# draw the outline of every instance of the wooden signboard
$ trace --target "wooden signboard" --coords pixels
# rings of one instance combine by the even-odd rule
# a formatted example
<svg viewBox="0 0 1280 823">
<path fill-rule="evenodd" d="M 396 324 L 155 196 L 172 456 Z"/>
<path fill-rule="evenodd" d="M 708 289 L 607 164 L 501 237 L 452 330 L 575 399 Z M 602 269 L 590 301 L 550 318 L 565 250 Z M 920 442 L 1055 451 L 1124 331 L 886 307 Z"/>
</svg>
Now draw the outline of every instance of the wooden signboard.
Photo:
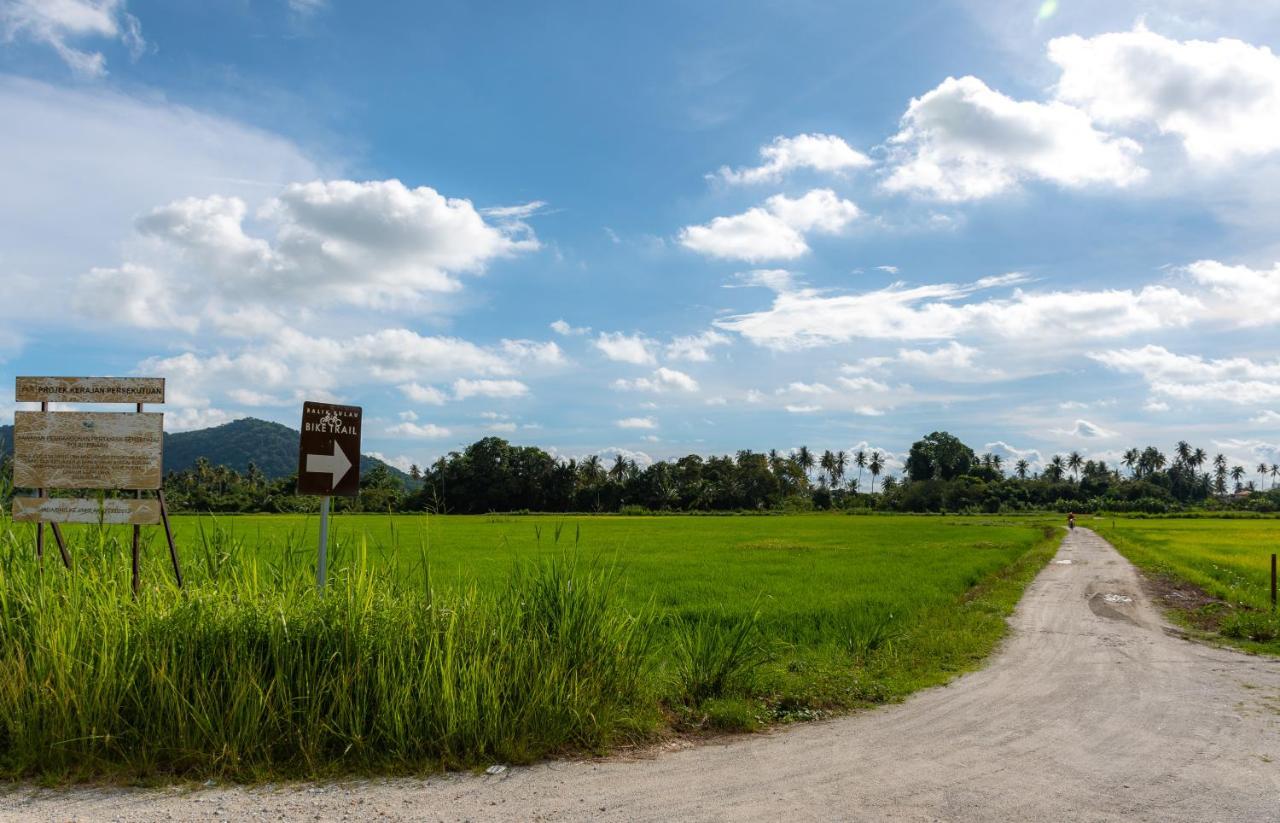
<svg viewBox="0 0 1280 823">
<path fill-rule="evenodd" d="M 299 455 L 297 492 L 302 495 L 354 497 L 358 495 L 360 477 L 359 464 L 362 408 L 354 406 L 346 406 L 306 401 L 303 408 Z"/>
<path fill-rule="evenodd" d="M 13 498 L 13 519 L 35 523 L 37 556 L 43 561 L 44 525 L 49 523 L 64 564 L 69 569 L 73 566 L 59 523 L 122 524 L 132 526 L 132 586 L 135 597 L 140 591 L 140 525 L 162 524 L 178 587 L 183 581 L 163 492 L 163 414 L 144 412 L 144 403 L 164 403 L 165 383 L 164 378 L 112 377 L 17 377 L 14 398 L 20 402 L 39 402 L 41 411 L 16 411 L 14 422 L 13 485 L 33 489 L 34 496 Z M 49 498 L 47 489 L 108 489 L 133 491 L 134 499 Z M 126 403 L 136 408 L 134 413 L 49 411 L 49 403 Z M 143 498 L 143 490 L 155 490 L 154 498 Z"/>
<path fill-rule="evenodd" d="M 13 517 L 15 521 L 120 525 L 153 525 L 161 523 L 161 511 L 159 501 L 155 499 L 105 499 L 101 501 L 94 499 L 71 498 L 15 497 L 13 505 Z"/>
<path fill-rule="evenodd" d="M 33 377 L 21 376 L 16 378 L 16 400 L 20 402 L 143 403 L 164 403 L 165 383 L 164 378 L 67 377 Z"/>
<path fill-rule="evenodd" d="M 163 413 L 102 413 L 17 411 L 15 415 L 14 440 L 14 485 L 27 488 L 120 489 L 160 489 L 162 477 Z"/>
</svg>

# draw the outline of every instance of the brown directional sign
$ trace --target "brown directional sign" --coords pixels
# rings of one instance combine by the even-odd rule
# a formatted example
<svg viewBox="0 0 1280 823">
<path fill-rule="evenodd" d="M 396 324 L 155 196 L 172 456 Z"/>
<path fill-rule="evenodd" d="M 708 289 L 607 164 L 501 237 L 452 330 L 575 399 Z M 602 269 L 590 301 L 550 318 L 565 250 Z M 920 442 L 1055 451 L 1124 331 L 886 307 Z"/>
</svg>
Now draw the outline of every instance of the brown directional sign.
<svg viewBox="0 0 1280 823">
<path fill-rule="evenodd" d="M 163 413 L 102 413 L 17 411 L 15 415 L 14 440 L 14 486 L 25 488 L 120 489 L 160 489 L 162 479 Z"/>
<path fill-rule="evenodd" d="M 297 492 L 303 495 L 355 497 L 358 493 L 361 421 L 361 407 L 311 402 L 306 401 L 303 408 L 300 444 Z"/>
</svg>

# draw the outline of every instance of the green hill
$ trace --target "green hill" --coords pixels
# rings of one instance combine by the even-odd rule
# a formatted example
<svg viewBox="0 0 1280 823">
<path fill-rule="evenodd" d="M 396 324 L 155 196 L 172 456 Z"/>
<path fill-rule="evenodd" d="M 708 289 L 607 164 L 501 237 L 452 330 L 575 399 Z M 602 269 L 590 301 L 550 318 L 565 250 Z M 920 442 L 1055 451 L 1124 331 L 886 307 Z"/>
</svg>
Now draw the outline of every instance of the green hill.
<svg viewBox="0 0 1280 823">
<path fill-rule="evenodd" d="M 297 469 L 299 432 L 282 424 L 251 418 L 244 418 L 229 423 L 207 429 L 165 434 L 164 463 L 165 471 L 179 471 L 193 467 L 199 457 L 204 457 L 213 465 L 223 465 L 242 473 L 246 472 L 251 461 L 268 477 L 275 480 L 293 474 Z M 407 474 L 372 457 L 361 455 L 361 472 L 365 473 L 377 465 L 385 465 L 392 474 L 406 483 L 410 480 Z M 12 425 L 0 426 L 0 456 L 12 453 Z"/>
</svg>

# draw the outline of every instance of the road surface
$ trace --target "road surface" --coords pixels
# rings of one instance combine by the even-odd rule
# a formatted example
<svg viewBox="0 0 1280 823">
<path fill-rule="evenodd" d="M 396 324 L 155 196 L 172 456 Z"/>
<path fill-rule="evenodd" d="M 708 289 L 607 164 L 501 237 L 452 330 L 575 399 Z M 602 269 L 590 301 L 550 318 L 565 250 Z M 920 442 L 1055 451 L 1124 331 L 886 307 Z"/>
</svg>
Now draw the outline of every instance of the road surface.
<svg viewBox="0 0 1280 823">
<path fill-rule="evenodd" d="M 658 754 L 647 759 L 548 763 L 491 776 L 460 775 L 276 788 L 16 790 L 0 797 L 0 818 L 16 820 L 673 820 L 752 820 L 788 823 L 802 820 L 1253 821 L 1280 820 L 1280 662 L 1186 642 L 1169 629 L 1144 595 L 1135 569 L 1101 538 L 1081 527 L 1065 539 L 1055 560 L 1034 580 L 1011 620 L 1012 635 L 984 669 L 899 704 L 847 717 Z"/>
</svg>

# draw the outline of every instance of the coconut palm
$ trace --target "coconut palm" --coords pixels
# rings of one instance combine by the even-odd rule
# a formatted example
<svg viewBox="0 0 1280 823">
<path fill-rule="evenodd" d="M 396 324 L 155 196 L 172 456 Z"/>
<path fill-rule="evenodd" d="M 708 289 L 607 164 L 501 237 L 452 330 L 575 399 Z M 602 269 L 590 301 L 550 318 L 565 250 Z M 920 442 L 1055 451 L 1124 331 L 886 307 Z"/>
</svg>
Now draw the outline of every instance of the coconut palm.
<svg viewBox="0 0 1280 823">
<path fill-rule="evenodd" d="M 1029 469 L 1029 462 L 1024 458 L 1019 458 L 1015 464 L 1015 475 L 1021 480 L 1026 480 Z"/>
<path fill-rule="evenodd" d="M 615 461 L 608 473 L 610 478 L 616 482 L 620 483 L 626 479 L 629 473 L 630 463 L 624 455 L 620 453 L 615 456 Z"/>
<path fill-rule="evenodd" d="M 1131 448 L 1125 451 L 1121 462 L 1130 470 L 1131 476 L 1135 473 L 1136 466 L 1140 458 L 1140 451 L 1136 448 Z"/>
<path fill-rule="evenodd" d="M 1229 474 L 1235 485 L 1235 492 L 1238 493 L 1242 490 L 1242 485 L 1241 481 L 1246 472 L 1242 466 L 1237 465 L 1232 467 Z"/>
<path fill-rule="evenodd" d="M 1270 468 L 1270 475 L 1272 479 L 1271 488 L 1275 488 L 1277 476 L 1280 476 L 1280 464 L 1275 464 L 1273 463 Z"/>
<path fill-rule="evenodd" d="M 834 467 L 835 459 L 834 454 L 827 448 L 822 454 L 819 460 L 820 472 L 820 482 L 824 487 L 834 482 L 834 475 L 835 471 Z"/>
<path fill-rule="evenodd" d="M 833 467 L 835 472 L 834 481 L 834 485 L 838 486 L 842 484 L 844 479 L 848 463 L 848 454 L 843 450 L 838 450 L 834 456 Z"/>
<path fill-rule="evenodd" d="M 1265 484 L 1265 480 L 1269 471 L 1269 467 L 1265 462 L 1261 462 L 1257 465 L 1256 469 L 1261 479 L 1261 481 L 1258 488 L 1260 488 Z"/>
<path fill-rule="evenodd" d="M 868 463 L 868 468 L 872 476 L 871 492 L 874 493 L 876 480 L 884 467 L 884 462 L 880 451 L 873 451 Z"/>
<path fill-rule="evenodd" d="M 1074 480 L 1078 483 L 1079 477 L 1079 471 L 1084 462 L 1083 458 L 1079 452 L 1073 450 L 1068 456 L 1066 462 L 1067 467 L 1072 471 Z"/>
<path fill-rule="evenodd" d="M 805 474 L 807 479 L 816 462 L 812 453 L 807 446 L 802 445 L 796 452 L 796 459 L 797 463 Z"/>
<path fill-rule="evenodd" d="M 1174 448 L 1178 463 L 1185 465 L 1190 465 L 1192 460 L 1193 452 L 1188 442 L 1184 440 L 1179 440 Z"/>
<path fill-rule="evenodd" d="M 858 468 L 858 476 L 855 491 L 860 491 L 860 487 L 862 470 L 867 466 L 867 454 L 864 449 L 859 449 L 855 454 L 853 459 L 855 464 Z"/>
<path fill-rule="evenodd" d="M 1050 460 L 1045 470 L 1045 475 L 1051 480 L 1055 482 L 1061 481 L 1065 473 L 1065 462 L 1061 455 L 1055 455 Z"/>
</svg>

